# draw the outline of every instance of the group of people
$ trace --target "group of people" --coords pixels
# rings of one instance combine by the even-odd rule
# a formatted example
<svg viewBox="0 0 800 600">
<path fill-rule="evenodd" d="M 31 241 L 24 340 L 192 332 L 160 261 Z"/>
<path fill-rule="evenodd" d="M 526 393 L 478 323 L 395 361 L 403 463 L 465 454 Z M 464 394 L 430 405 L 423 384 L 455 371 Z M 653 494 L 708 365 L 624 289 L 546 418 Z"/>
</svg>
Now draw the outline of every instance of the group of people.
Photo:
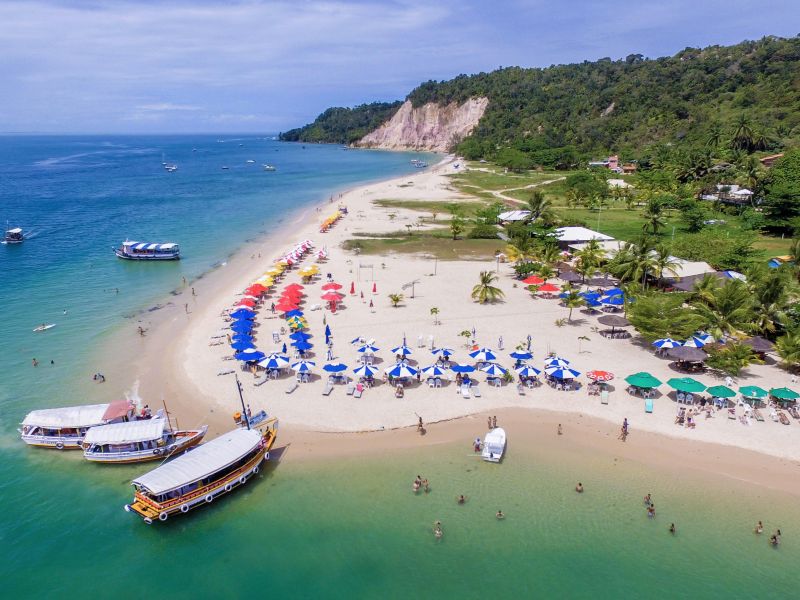
<svg viewBox="0 0 800 600">
<path fill-rule="evenodd" d="M 497 417 L 495 416 L 487 416 L 487 426 L 489 430 L 490 430 L 494 429 L 498 427 L 497 422 Z"/>
<path fill-rule="evenodd" d="M 782 533 L 780 529 L 776 529 L 776 531 L 770 536 L 769 540 L 769 544 L 774 547 L 776 547 L 781 543 L 781 539 Z M 754 533 L 758 535 L 762 534 L 764 530 L 763 522 L 759 520 L 755 528 L 754 529 Z"/>
<path fill-rule="evenodd" d="M 417 494 L 420 490 L 420 489 L 424 489 L 425 493 L 430 492 L 430 488 L 428 479 L 426 478 L 423 479 L 420 475 L 417 475 L 412 485 L 412 489 L 413 493 Z"/>
</svg>

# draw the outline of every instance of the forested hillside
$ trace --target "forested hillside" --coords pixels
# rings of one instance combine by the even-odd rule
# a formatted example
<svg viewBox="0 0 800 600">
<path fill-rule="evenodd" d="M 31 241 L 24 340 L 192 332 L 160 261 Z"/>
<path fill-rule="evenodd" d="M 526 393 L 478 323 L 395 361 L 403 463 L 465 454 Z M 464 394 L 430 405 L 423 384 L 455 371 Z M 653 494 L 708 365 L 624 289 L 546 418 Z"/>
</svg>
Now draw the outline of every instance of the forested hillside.
<svg viewBox="0 0 800 600">
<path fill-rule="evenodd" d="M 392 116 L 402 103 L 398 101 L 390 103 L 375 102 L 350 108 L 330 108 L 317 117 L 314 122 L 303 127 L 290 130 L 280 134 L 280 140 L 287 141 L 320 142 L 348 144 L 354 142 L 375 129 Z"/>
</svg>

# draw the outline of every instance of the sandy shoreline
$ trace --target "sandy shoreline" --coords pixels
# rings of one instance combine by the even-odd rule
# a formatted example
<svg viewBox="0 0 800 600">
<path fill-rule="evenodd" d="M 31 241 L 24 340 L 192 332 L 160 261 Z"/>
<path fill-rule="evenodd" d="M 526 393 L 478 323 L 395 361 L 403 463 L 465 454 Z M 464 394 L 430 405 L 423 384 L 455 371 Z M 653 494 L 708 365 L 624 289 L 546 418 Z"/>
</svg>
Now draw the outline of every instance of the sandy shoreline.
<svg viewBox="0 0 800 600">
<path fill-rule="evenodd" d="M 142 317 L 149 330 L 144 339 L 135 334 L 135 325 L 120 335 L 135 348 L 136 357 L 117 379 L 126 390 L 138 383 L 138 395 L 153 406 L 165 397 L 171 411 L 184 426 L 208 423 L 212 437 L 230 428 L 238 403 L 233 375 L 216 375 L 237 365 L 222 358 L 232 353 L 227 345 L 209 346 L 210 339 L 225 329 L 220 313 L 234 303 L 238 293 L 268 268 L 278 255 L 306 237 L 330 250 L 330 260 L 320 265 L 322 274 L 331 273 L 346 294 L 353 282 L 357 294 L 345 296 L 342 311 L 306 311 L 315 346 L 318 375 L 325 360 L 323 316 L 334 333 L 333 357 L 353 368 L 359 356 L 349 341 L 362 335 L 379 346 L 377 365 L 381 370 L 394 362 L 389 349 L 406 339 L 414 352 L 410 358 L 421 366 L 431 365 L 430 343 L 452 347 L 461 362 L 469 360 L 460 331 L 475 327 L 477 343 L 497 350 L 501 335 L 506 349 L 498 352 L 502 366 L 513 366 L 508 354 L 531 333 L 533 337 L 534 364 L 540 367 L 545 353 L 554 351 L 570 359 L 577 370 L 606 369 L 618 375 L 608 406 L 583 391 L 561 393 L 544 386 L 519 396 L 514 385 L 490 389 L 479 372 L 481 398 L 462 399 L 452 384 L 436 390 L 416 383 L 398 400 L 388 385 L 378 385 L 357 399 L 345 394 L 345 386 L 337 385 L 330 396 L 322 396 L 323 382 L 319 377 L 288 395 L 289 376 L 254 387 L 252 374 L 240 373 L 246 399 L 254 409 L 264 408 L 280 418 L 295 455 L 297 447 L 321 448 L 320 435 L 326 440 L 323 455 L 347 447 L 351 437 L 363 450 L 398 444 L 409 434 L 416 444 L 419 438 L 410 430 L 420 414 L 427 423 L 448 421 L 428 430 L 459 432 L 477 419 L 479 436 L 485 427 L 485 414 L 510 409 L 547 423 L 566 414 L 599 420 L 614 432 L 626 416 L 640 438 L 655 447 L 696 463 L 709 455 L 721 455 L 720 468 L 740 452 L 750 451 L 746 464 L 783 465 L 791 471 L 800 457 L 797 421 L 788 427 L 768 421 L 745 426 L 719 412 L 712 419 L 699 418 L 696 430 L 675 426 L 676 403 L 668 395 L 656 399 L 654 414 L 644 414 L 643 401 L 626 395 L 622 377 L 646 369 L 664 381 L 675 375 L 666 362 L 634 340 L 606 340 L 595 333 L 595 318 L 575 312 L 572 324 L 560 327 L 554 323 L 568 312 L 554 300 L 533 299 L 512 280 L 511 266 L 499 264 L 499 285 L 506 295 L 504 303 L 481 306 L 471 301 L 468 295 L 481 270 L 495 270 L 495 261 L 439 261 L 412 255 L 359 256 L 339 246 L 356 232 L 397 231 L 416 221 L 419 212 L 376 207 L 374 199 L 466 200 L 450 188 L 445 173 L 453 172 L 453 160 L 447 159 L 427 171 L 359 187 L 343 193 L 333 204 L 326 202 L 295 214 L 277 232 L 248 245 L 221 267 L 193 283 L 197 296 L 188 289 L 170 298 L 171 306 Z M 753 366 L 737 385 L 753 384 L 771 387 L 788 384 L 788 376 L 772 365 Z M 271 333 L 284 323 L 266 309 L 259 311 L 258 348 L 266 353 L 288 340 L 273 344 Z M 317 225 L 339 202 L 348 207 L 350 213 L 330 233 L 320 234 Z M 386 294 L 401 291 L 401 284 L 416 280 L 414 299 L 407 296 L 400 308 L 392 308 Z M 319 302 L 321 280 L 306 286 L 307 306 Z M 768 486 L 772 477 L 748 471 L 742 476 Z M 300 280 L 294 270 L 275 289 Z M 349 432 L 372 430 L 383 433 L 335 435 L 320 432 Z M 434 325 L 429 310 L 438 306 L 440 325 Z M 717 383 L 711 375 L 698 377 L 710 386 Z M 467 441 L 477 435 L 471 425 Z M 189 303 L 190 314 L 184 314 L 183 303 Z M 374 282 L 379 293 L 370 293 Z"/>
</svg>

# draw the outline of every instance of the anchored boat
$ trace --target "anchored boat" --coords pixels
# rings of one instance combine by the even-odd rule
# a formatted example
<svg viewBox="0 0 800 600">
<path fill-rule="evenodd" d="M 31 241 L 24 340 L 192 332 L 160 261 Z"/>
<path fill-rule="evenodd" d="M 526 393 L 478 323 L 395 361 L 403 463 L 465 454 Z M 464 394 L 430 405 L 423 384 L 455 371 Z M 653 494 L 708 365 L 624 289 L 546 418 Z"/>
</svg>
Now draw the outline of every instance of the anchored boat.
<svg viewBox="0 0 800 600">
<path fill-rule="evenodd" d="M 4 242 L 7 244 L 16 244 L 24 242 L 24 234 L 22 229 L 18 227 L 14 228 L 8 228 L 7 224 L 7 228 L 4 234 Z"/>
<path fill-rule="evenodd" d="M 37 410 L 30 412 L 22 422 L 20 432 L 22 440 L 29 445 L 52 448 L 61 450 L 82 448 L 82 443 L 88 430 L 97 426 L 128 421 L 132 419 L 134 410 L 132 404 L 126 400 L 121 400 L 110 403 Z"/>
<path fill-rule="evenodd" d="M 173 430 L 167 420 L 158 416 L 156 418 L 91 427 L 83 439 L 84 456 L 88 461 L 106 463 L 135 463 L 164 459 L 180 453 L 198 444 L 207 432 L 207 426 L 192 430 Z"/>
<path fill-rule="evenodd" d="M 134 260 L 176 260 L 180 258 L 180 249 L 178 244 L 174 243 L 165 243 L 161 244 L 132 241 L 124 241 L 119 248 L 113 248 L 115 255 L 121 259 Z"/>
<path fill-rule="evenodd" d="M 494 428 L 485 435 L 482 453 L 482 457 L 485 461 L 498 463 L 502 459 L 506 446 L 506 434 L 503 428 Z"/>
</svg>

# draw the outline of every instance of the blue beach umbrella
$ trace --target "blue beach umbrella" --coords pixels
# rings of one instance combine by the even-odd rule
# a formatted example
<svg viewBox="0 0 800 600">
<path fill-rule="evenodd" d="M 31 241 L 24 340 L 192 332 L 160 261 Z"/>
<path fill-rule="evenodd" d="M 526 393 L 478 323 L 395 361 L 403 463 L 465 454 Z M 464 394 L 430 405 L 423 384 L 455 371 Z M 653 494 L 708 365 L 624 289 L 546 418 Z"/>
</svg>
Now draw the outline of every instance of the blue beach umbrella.
<svg viewBox="0 0 800 600">
<path fill-rule="evenodd" d="M 414 377 L 418 373 L 417 369 L 401 363 L 396 363 L 395 365 L 387 369 L 386 373 L 392 377 L 396 378 L 409 377 Z"/>
<path fill-rule="evenodd" d="M 285 342 L 284 342 L 282 346 L 282 348 L 281 352 L 284 354 L 286 354 L 287 350 L 287 346 Z"/>
<path fill-rule="evenodd" d="M 565 367 L 569 366 L 570 362 L 569 360 L 559 357 L 550 357 L 544 361 L 544 365 L 546 368 L 553 367 Z"/>
<path fill-rule="evenodd" d="M 624 295 L 624 291 L 622 289 L 618 288 L 611 288 L 605 292 L 606 297 L 607 296 Z"/>
<path fill-rule="evenodd" d="M 287 318 L 296 317 L 300 317 L 304 316 L 304 314 L 302 310 L 297 309 L 293 309 L 285 313 L 285 317 Z"/>
<path fill-rule="evenodd" d="M 624 303 L 624 297 L 621 295 L 614 295 L 610 296 L 606 296 L 599 299 L 602 304 L 614 306 L 622 306 Z"/>
<path fill-rule="evenodd" d="M 312 337 L 311 335 L 307 333 L 302 331 L 298 331 L 291 334 L 289 336 L 290 339 L 298 341 L 305 341 Z"/>
<path fill-rule="evenodd" d="M 443 348 L 437 348 L 430 351 L 434 355 L 440 355 L 444 357 L 448 357 L 453 355 L 454 353 L 452 349 L 445 347 L 441 347 Z"/>
<path fill-rule="evenodd" d="M 403 345 L 396 347 L 391 350 L 394 355 L 401 355 L 406 356 L 412 354 L 412 350 L 404 344 Z"/>
<path fill-rule="evenodd" d="M 380 371 L 372 365 L 363 365 L 353 369 L 353 372 L 359 377 L 373 377 Z"/>
<path fill-rule="evenodd" d="M 326 337 L 330 337 L 332 334 L 330 327 L 327 323 L 325 327 L 325 333 Z"/>
<path fill-rule="evenodd" d="M 533 358 L 533 354 L 531 352 L 523 351 L 517 351 L 510 353 L 511 357 L 517 360 L 528 360 Z"/>
<path fill-rule="evenodd" d="M 311 349 L 314 346 L 310 343 L 305 341 L 295 341 L 291 344 L 297 348 L 297 350 L 304 351 Z"/>
<path fill-rule="evenodd" d="M 497 357 L 491 349 L 485 348 L 481 348 L 478 350 L 470 353 L 469 356 L 477 361 L 482 362 L 493 361 L 497 359 Z"/>
<path fill-rule="evenodd" d="M 461 373 L 466 373 L 473 372 L 476 370 L 474 366 L 470 365 L 463 364 L 457 364 L 451 367 L 452 372 Z"/>
<path fill-rule="evenodd" d="M 255 312 L 244 308 L 240 308 L 230 314 L 231 317 L 235 319 L 254 319 L 256 315 Z"/>
<path fill-rule="evenodd" d="M 368 344 L 364 344 L 357 349 L 357 352 L 364 354 L 373 354 L 380 349 L 374 345 Z"/>
<path fill-rule="evenodd" d="M 707 342 L 704 339 L 697 336 L 692 336 L 683 343 L 682 345 L 686 347 L 690 347 L 701 348 L 706 345 Z"/>
<path fill-rule="evenodd" d="M 294 370 L 299 373 L 306 373 L 311 371 L 316 364 L 312 361 L 299 361 L 292 364 L 291 367 Z"/>
<path fill-rule="evenodd" d="M 230 329 L 238 333 L 250 333 L 253 328 L 252 322 L 248 321 L 235 321 L 230 325 Z"/>
<path fill-rule="evenodd" d="M 346 365 L 342 363 L 331 363 L 323 365 L 322 369 L 328 372 L 337 373 L 343 371 L 347 369 Z"/>
<path fill-rule="evenodd" d="M 436 377 L 441 376 L 446 374 L 446 370 L 441 367 L 437 365 L 432 365 L 422 369 L 422 373 L 430 377 Z"/>
<path fill-rule="evenodd" d="M 284 367 L 288 365 L 290 361 L 288 357 L 284 355 L 275 353 L 269 355 L 258 363 L 262 367 L 269 369 L 279 369 Z"/>
<path fill-rule="evenodd" d="M 265 356 L 264 352 L 256 351 L 245 351 L 243 352 L 239 352 L 234 355 L 235 359 L 246 362 L 253 362 L 262 360 Z"/>
<path fill-rule="evenodd" d="M 253 341 L 255 337 L 251 335 L 246 333 L 234 333 L 232 336 L 232 341 Z"/>
<path fill-rule="evenodd" d="M 573 379 L 579 376 L 580 372 L 570 368 L 562 367 L 551 367 L 546 369 L 545 368 L 545 373 L 555 378 L 564 380 L 565 379 Z"/>
<path fill-rule="evenodd" d="M 541 371 L 529 365 L 524 365 L 515 369 L 514 369 L 517 374 L 522 377 L 531 377 L 540 375 Z"/>
<path fill-rule="evenodd" d="M 596 298 L 587 298 L 585 301 L 586 306 L 592 308 L 596 308 L 602 305 L 602 303 Z"/>
<path fill-rule="evenodd" d="M 243 351 L 251 349 L 255 349 L 255 346 L 252 341 L 238 340 L 240 341 L 235 341 L 231 344 L 231 348 L 237 351 Z"/>
<path fill-rule="evenodd" d="M 652 344 L 653 346 L 660 349 L 668 349 L 677 347 L 681 346 L 681 342 L 675 340 L 670 338 L 664 338 L 656 340 Z"/>
<path fill-rule="evenodd" d="M 598 292 L 588 291 L 583 291 L 585 292 L 580 292 L 579 295 L 586 299 L 596 299 L 600 297 L 600 295 Z"/>
<path fill-rule="evenodd" d="M 493 363 L 481 369 L 481 371 L 485 372 L 490 376 L 497 377 L 502 376 L 506 374 L 507 370 L 502 367 L 498 365 Z"/>
</svg>

